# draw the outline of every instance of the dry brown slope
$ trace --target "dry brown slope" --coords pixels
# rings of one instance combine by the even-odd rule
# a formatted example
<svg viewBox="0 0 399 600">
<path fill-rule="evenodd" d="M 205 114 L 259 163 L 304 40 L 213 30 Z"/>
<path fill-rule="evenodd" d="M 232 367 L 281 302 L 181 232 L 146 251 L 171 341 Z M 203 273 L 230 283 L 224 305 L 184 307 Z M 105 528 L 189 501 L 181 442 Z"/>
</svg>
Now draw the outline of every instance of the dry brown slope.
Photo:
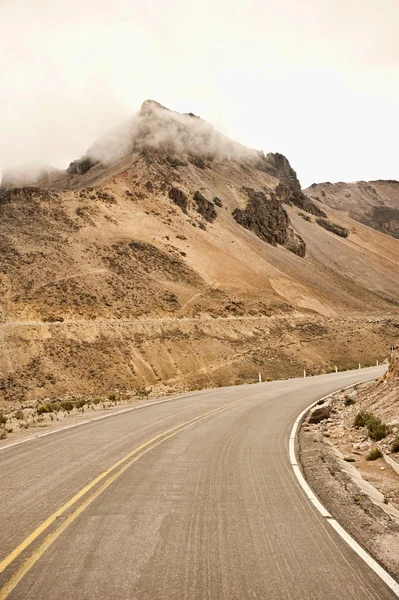
<svg viewBox="0 0 399 600">
<path fill-rule="evenodd" d="M 304 191 L 309 197 L 322 203 L 354 219 L 399 239 L 399 182 L 392 180 L 379 180 L 367 182 L 363 181 L 350 183 L 339 182 L 334 184 L 327 182 L 312 185 Z"/>
<path fill-rule="evenodd" d="M 0 389 L 4 398 L 33 397 L 82 390 L 91 391 L 145 384 L 176 387 L 237 382 L 255 378 L 259 370 L 272 377 L 298 375 L 304 367 L 317 372 L 336 363 L 343 367 L 384 357 L 387 344 L 395 329 L 399 291 L 399 275 L 395 267 L 399 259 L 399 242 L 327 211 L 351 231 L 344 240 L 320 227 L 315 220 L 321 208 L 308 203 L 286 158 L 233 148 L 223 139 L 216 146 L 239 154 L 235 156 L 210 155 L 208 151 L 196 155 L 170 146 L 133 146 L 126 155 L 105 163 L 78 161 L 48 187 L 12 188 L 0 194 L 0 305 L 2 345 L 0 352 Z M 194 122 L 197 141 L 199 122 L 185 118 L 182 123 L 185 140 Z M 355 335 L 357 340 L 342 347 L 342 339 Z M 306 243 L 306 256 L 297 255 L 303 250 Z M 144 128 L 147 138 L 152 128 Z"/>
</svg>

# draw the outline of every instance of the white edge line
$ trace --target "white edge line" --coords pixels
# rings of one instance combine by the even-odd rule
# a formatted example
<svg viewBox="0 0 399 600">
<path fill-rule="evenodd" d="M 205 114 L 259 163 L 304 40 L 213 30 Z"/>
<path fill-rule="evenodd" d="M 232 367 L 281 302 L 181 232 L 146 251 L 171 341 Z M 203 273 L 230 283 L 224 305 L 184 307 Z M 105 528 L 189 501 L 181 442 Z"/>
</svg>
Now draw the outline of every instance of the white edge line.
<svg viewBox="0 0 399 600">
<path fill-rule="evenodd" d="M 160 400 L 137 406 L 127 408 L 108 414 L 93 418 L 77 423 L 56 429 L 52 431 L 40 434 L 0 447 L 0 452 L 9 448 L 42 438 L 46 437 L 74 428 L 93 422 L 118 415 L 126 412 L 143 409 L 152 406 L 163 403 L 166 403 L 183 398 L 190 395 L 190 393 L 177 396 L 164 400 Z M 195 393 L 191 395 L 195 396 Z"/>
<path fill-rule="evenodd" d="M 384 582 L 399 599 L 399 583 L 374 559 L 357 543 L 354 539 L 331 515 L 315 495 L 306 481 L 298 465 L 295 448 L 296 435 L 300 424 L 305 414 L 321 400 L 329 398 L 342 390 L 349 389 L 353 387 L 376 379 L 376 376 L 368 379 L 357 382 L 329 394 L 312 403 L 304 410 L 300 414 L 297 418 L 292 428 L 289 440 L 289 456 L 291 465 L 300 485 L 311 502 L 319 512 L 340 536 L 357 554 Z"/>
</svg>

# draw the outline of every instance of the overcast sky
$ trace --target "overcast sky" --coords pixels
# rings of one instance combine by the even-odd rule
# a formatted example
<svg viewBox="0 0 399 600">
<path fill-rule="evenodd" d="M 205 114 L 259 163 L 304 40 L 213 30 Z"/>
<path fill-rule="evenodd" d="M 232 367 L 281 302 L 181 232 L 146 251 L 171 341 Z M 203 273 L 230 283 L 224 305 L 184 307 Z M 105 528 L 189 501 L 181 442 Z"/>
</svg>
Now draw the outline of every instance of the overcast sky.
<svg viewBox="0 0 399 600">
<path fill-rule="evenodd" d="M 71 160 L 80 157 L 97 137 L 138 109 L 144 99 L 151 98 L 175 110 L 196 113 L 212 123 L 225 134 L 251 147 L 286 154 L 304 186 L 316 181 L 330 181 L 386 178 L 399 179 L 397 148 L 399 137 L 399 0 L 221 0 L 194 2 L 187 0 L 67 0 L 0 0 L 0 169 L 28 161 L 38 161 L 65 168 Z"/>
</svg>

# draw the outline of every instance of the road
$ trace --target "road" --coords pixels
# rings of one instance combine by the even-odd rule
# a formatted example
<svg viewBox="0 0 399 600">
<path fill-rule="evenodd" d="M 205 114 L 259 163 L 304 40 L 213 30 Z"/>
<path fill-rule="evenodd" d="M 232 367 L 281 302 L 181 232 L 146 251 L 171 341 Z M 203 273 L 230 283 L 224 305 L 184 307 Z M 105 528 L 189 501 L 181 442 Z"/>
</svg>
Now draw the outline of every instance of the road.
<svg viewBox="0 0 399 600">
<path fill-rule="evenodd" d="M 280 600 L 393 599 L 395 595 L 326 522 L 307 499 L 294 474 L 288 458 L 288 438 L 297 415 L 314 400 L 344 386 L 383 373 L 382 367 L 310 378 L 212 390 L 115 416 L 0 451 L 0 586 L 0 599 L 125 600 Z"/>
</svg>

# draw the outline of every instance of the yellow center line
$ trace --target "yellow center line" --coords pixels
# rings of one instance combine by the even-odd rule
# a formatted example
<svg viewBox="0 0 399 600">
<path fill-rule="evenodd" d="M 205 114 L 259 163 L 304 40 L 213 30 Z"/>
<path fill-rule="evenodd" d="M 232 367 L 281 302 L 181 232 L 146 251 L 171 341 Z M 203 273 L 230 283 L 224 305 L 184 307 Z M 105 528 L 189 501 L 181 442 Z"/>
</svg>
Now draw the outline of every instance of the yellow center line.
<svg viewBox="0 0 399 600">
<path fill-rule="evenodd" d="M 49 517 L 9 554 L 0 564 L 0 574 L 19 556 L 47 529 L 63 514 L 99 483 L 105 479 L 102 485 L 78 506 L 56 530 L 49 534 L 33 553 L 26 560 L 0 591 L 0 600 L 5 600 L 20 581 L 51 545 L 74 520 L 110 485 L 127 469 L 144 455 L 157 446 L 172 437 L 210 415 L 223 411 L 250 398 L 254 398 L 264 393 L 251 395 L 206 412 L 159 434 L 136 448 L 114 464 L 84 487 L 66 503 L 62 506 Z M 122 467 L 117 471 L 118 467 Z"/>
</svg>

